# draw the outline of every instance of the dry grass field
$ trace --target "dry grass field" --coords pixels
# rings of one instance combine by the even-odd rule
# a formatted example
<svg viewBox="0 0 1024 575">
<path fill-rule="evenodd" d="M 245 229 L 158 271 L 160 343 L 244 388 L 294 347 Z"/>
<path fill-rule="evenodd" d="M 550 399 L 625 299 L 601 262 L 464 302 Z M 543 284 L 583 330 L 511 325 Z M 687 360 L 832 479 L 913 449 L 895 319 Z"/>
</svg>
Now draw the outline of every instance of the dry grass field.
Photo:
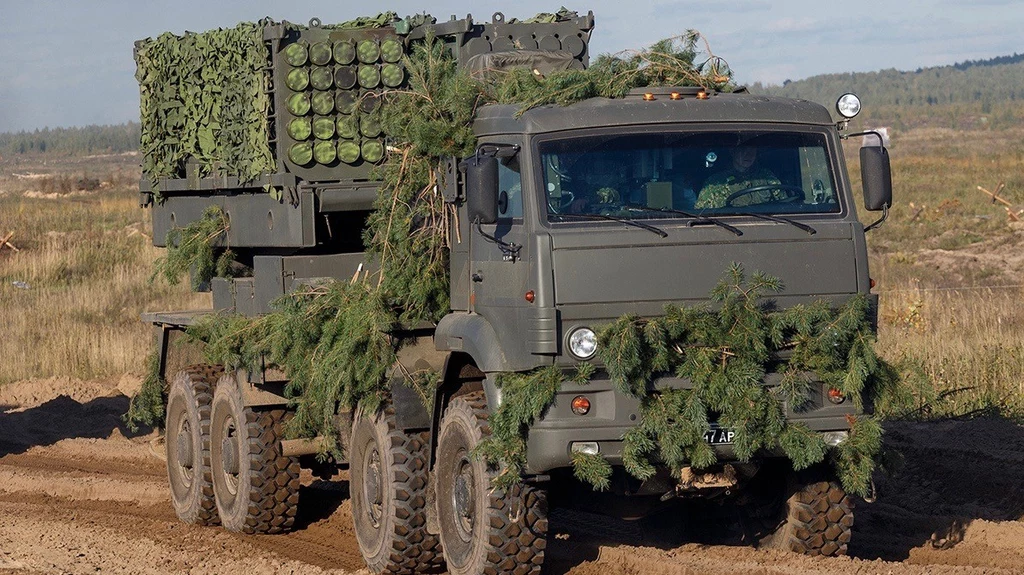
<svg viewBox="0 0 1024 575">
<path fill-rule="evenodd" d="M 907 413 L 924 416 L 958 415 L 983 410 L 997 410 L 1005 415 L 1024 414 L 1024 297 L 1024 223 L 1010 222 L 1003 204 L 994 204 L 976 186 L 994 190 L 1001 181 L 1006 186 L 1001 195 L 1019 209 L 1024 207 L 1024 128 L 963 130 L 926 127 L 894 131 L 891 147 L 896 202 L 886 223 L 868 235 L 873 277 L 881 297 L 879 350 L 888 358 L 921 367 L 942 398 L 907 408 Z M 147 310 L 208 306 L 208 294 L 189 294 L 187 288 L 150 280 L 153 261 L 160 253 L 150 245 L 148 213 L 137 206 L 138 157 L 122 155 L 78 158 L 19 157 L 0 160 L 0 236 L 15 231 L 12 243 L 22 251 L 0 250 L 0 383 L 32 377 L 67 376 L 92 379 L 139 371 L 152 340 L 138 313 Z M 846 150 L 856 195 L 860 191 L 856 141 Z M 877 214 L 861 212 L 862 221 L 871 221 Z M 78 189 L 98 185 L 92 192 Z"/>
<path fill-rule="evenodd" d="M 146 212 L 137 206 L 138 159 L 135 155 L 61 159 L 5 160 L 0 167 L 0 238 L 13 231 L 11 242 L 20 251 L 0 250 L 0 384 L 30 377 L 70 376 L 89 379 L 142 370 L 142 361 L 151 346 L 151 331 L 139 320 L 139 312 L 158 308 L 177 309 L 202 306 L 208 294 L 190 294 L 185 286 L 170 287 L 159 281 L 150 282 L 152 263 L 160 251 L 151 246 Z M 96 187 L 89 192 L 80 187 Z"/>
<path fill-rule="evenodd" d="M 1000 196 L 1013 204 L 1015 213 L 1024 207 L 1024 129 L 956 131 L 936 127 L 894 133 L 890 148 L 896 202 L 886 223 L 868 235 L 872 274 L 881 297 L 879 350 L 892 361 L 911 361 L 925 370 L 941 399 L 919 407 L 921 416 L 960 415 L 989 410 L 1016 417 L 1024 413 L 1024 264 L 1024 222 L 1014 222 L 1007 216 L 1007 209 L 976 188 L 995 190 L 1000 182 L 1006 185 Z M 848 153 L 852 178 L 860 180 L 855 148 Z M 870 221 L 875 214 L 861 212 L 862 221 Z"/>
</svg>

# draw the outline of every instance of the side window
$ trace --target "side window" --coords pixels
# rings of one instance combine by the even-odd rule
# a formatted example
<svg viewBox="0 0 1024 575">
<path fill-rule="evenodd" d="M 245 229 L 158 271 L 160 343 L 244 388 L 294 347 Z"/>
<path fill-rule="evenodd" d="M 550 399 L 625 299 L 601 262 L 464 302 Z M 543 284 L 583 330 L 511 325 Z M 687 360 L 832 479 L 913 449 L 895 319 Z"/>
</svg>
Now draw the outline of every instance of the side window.
<svg viewBox="0 0 1024 575">
<path fill-rule="evenodd" d="M 523 212 L 523 197 L 521 183 L 521 178 L 518 159 L 513 157 L 507 165 L 499 162 L 498 174 L 499 178 L 499 218 L 507 219 L 516 218 L 522 218 Z M 500 200 L 503 196 L 508 199 L 505 203 Z"/>
<path fill-rule="evenodd" d="M 834 204 L 836 200 L 828 167 L 828 160 L 824 148 L 817 146 L 812 147 L 799 147 L 799 155 L 801 178 L 801 187 L 806 191 L 806 203 L 817 204 Z"/>
</svg>

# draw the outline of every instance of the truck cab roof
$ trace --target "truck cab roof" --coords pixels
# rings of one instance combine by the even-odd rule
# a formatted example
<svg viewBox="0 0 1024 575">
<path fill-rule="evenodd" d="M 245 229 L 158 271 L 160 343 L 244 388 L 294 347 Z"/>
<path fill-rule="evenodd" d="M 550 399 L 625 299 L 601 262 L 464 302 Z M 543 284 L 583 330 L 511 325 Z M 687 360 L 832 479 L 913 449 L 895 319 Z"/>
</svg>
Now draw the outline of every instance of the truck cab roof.
<svg viewBox="0 0 1024 575">
<path fill-rule="evenodd" d="M 543 134 L 575 129 L 639 125 L 673 124 L 683 122 L 706 123 L 724 122 L 735 123 L 779 123 L 827 126 L 836 124 L 828 110 L 819 104 L 804 100 L 754 95 L 747 93 L 706 93 L 706 98 L 698 98 L 695 88 L 636 89 L 624 98 L 592 98 L 568 106 L 548 105 L 534 108 L 522 113 L 522 107 L 514 104 L 488 105 L 479 110 L 474 125 L 478 136 L 505 134 Z"/>
</svg>

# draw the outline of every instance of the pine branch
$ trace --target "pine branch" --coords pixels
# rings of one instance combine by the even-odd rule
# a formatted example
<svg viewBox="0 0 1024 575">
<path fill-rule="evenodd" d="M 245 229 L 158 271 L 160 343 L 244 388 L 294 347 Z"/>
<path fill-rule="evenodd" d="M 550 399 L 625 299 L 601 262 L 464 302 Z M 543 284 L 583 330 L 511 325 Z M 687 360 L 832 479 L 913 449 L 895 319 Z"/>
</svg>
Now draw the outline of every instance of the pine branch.
<svg viewBox="0 0 1024 575">
<path fill-rule="evenodd" d="M 610 479 L 612 472 L 612 468 L 609 462 L 599 454 L 592 454 L 575 451 L 571 453 L 571 461 L 576 479 L 592 485 L 595 491 L 605 491 L 609 489 L 610 485 Z"/>
</svg>

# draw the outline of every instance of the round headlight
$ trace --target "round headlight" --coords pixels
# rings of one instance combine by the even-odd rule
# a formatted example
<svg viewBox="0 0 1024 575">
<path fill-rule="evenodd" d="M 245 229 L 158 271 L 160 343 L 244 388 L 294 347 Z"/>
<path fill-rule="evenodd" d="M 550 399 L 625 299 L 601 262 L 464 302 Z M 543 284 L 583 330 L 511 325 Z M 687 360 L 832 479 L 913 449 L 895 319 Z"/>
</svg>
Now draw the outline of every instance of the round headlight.
<svg viewBox="0 0 1024 575">
<path fill-rule="evenodd" d="M 850 119 L 858 115 L 861 110 L 861 103 L 858 97 L 850 92 L 841 96 L 838 100 L 836 106 L 837 112 L 845 118 Z"/>
<path fill-rule="evenodd" d="M 593 330 L 584 327 L 574 330 L 569 337 L 569 350 L 571 354 L 579 359 L 586 360 L 594 356 L 597 348 L 597 337 Z"/>
</svg>

